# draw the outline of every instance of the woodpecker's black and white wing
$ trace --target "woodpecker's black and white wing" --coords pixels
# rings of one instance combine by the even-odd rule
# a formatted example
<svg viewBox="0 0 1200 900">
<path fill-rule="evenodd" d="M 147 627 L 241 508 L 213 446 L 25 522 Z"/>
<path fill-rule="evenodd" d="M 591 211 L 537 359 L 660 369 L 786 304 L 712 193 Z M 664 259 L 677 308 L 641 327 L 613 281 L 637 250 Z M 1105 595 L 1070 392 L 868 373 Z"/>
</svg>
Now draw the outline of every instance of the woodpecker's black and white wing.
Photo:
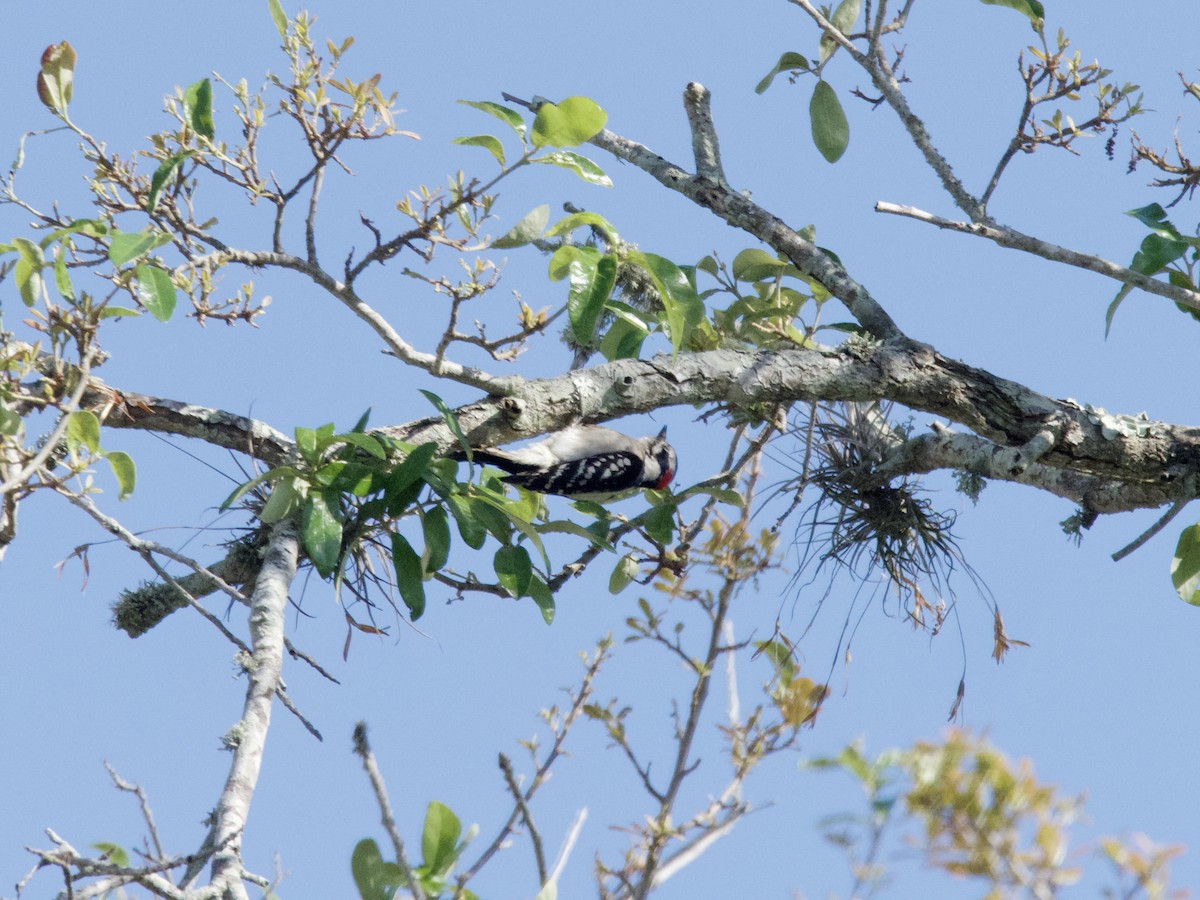
<svg viewBox="0 0 1200 900">
<path fill-rule="evenodd" d="M 665 428 L 656 437 L 632 438 L 605 427 L 576 425 L 553 434 L 541 441 L 516 450 L 477 449 L 473 451 L 474 460 L 494 465 L 508 473 L 502 480 L 534 491 L 571 496 L 602 496 L 638 488 L 665 488 L 675 474 L 676 458 L 674 450 L 666 440 Z"/>
<path fill-rule="evenodd" d="M 502 480 L 536 492 L 569 496 L 584 494 L 601 494 L 618 492 L 642 486 L 645 464 L 635 454 L 625 451 L 611 451 L 561 463 L 544 468 L 535 468 L 505 475 Z"/>
</svg>

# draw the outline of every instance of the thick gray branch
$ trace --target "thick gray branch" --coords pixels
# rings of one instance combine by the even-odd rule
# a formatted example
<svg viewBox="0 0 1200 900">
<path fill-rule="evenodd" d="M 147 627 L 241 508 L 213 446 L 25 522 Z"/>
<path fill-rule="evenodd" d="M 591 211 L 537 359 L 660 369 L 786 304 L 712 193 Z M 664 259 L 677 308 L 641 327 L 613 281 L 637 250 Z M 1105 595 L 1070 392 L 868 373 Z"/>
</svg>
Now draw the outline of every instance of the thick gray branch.
<svg viewBox="0 0 1200 900">
<path fill-rule="evenodd" d="M 248 685 L 242 717 L 228 737 L 233 757 L 225 786 L 215 812 L 212 839 L 218 849 L 213 857 L 211 885 L 203 895 L 213 897 L 246 897 L 242 883 L 241 840 L 261 766 L 273 700 L 280 685 L 284 643 L 284 623 L 288 592 L 296 572 L 299 546 L 295 525 L 288 519 L 274 525 L 252 597 L 249 622 L 253 649 L 246 666 Z"/>
<path fill-rule="evenodd" d="M 887 400 L 960 423 L 987 441 L 986 448 L 1023 448 L 1041 439 L 1051 424 L 1058 438 L 1053 446 L 1039 450 L 1036 461 L 1021 459 L 1024 474 L 1017 480 L 1075 500 L 1101 513 L 1157 506 L 1179 499 L 1185 473 L 1200 469 L 1200 428 L 1145 421 L 1131 416 L 1099 416 L 1075 403 L 1047 397 L 1022 385 L 945 357 L 926 345 L 903 339 L 837 351 L 728 349 L 643 360 L 622 360 L 552 378 L 526 382 L 511 396 L 462 407 L 456 412 L 473 445 L 493 445 L 558 429 L 574 421 L 601 421 L 672 405 L 698 406 L 715 403 L 737 406 L 804 401 Z M 385 430 L 408 441 L 444 440 L 445 429 L 440 420 L 429 419 Z M 912 457 L 910 472 L 945 467 L 968 468 L 956 451 L 934 465 L 930 456 Z M 1131 422 L 1128 432 L 1113 432 L 1112 423 Z"/>
<path fill-rule="evenodd" d="M 665 186 L 682 194 L 730 224 L 758 238 L 791 260 L 800 270 L 813 277 L 843 303 L 864 328 L 877 338 L 889 338 L 901 334 L 897 325 L 865 288 L 851 277 L 842 266 L 784 222 L 719 180 L 691 174 L 640 144 L 605 129 L 591 139 L 591 143 L 640 168 Z M 697 140 L 704 144 L 702 135 Z"/>
<path fill-rule="evenodd" d="M 600 422 L 674 405 L 720 404 L 741 407 L 767 402 L 888 400 L 959 423 L 998 447 L 1024 447 L 1053 422 L 1061 438 L 1038 459 L 1039 466 L 1095 477 L 1124 486 L 1097 500 L 1089 480 L 1086 495 L 1097 511 L 1108 512 L 1161 505 L 1179 500 L 1183 475 L 1200 469 L 1200 428 L 1143 421 L 1128 433 L 1117 433 L 1076 403 L 1047 397 L 1023 385 L 941 355 L 931 347 L 902 337 L 874 344 L 856 344 L 838 351 L 724 349 L 643 360 L 620 360 L 546 379 L 513 382 L 510 397 L 486 399 L 457 409 L 459 421 L 474 446 L 495 445 L 556 430 L 577 421 Z M 287 456 L 282 436 L 275 442 L 253 441 L 237 431 L 241 426 L 260 434 L 265 425 L 228 414 L 138 395 L 124 416 L 111 413 L 107 424 L 189 434 L 219 445 L 250 452 L 271 464 Z M 411 442 L 435 441 L 448 448 L 454 440 L 439 416 L 381 429 L 383 433 Z M 1062 481 L 1037 477 L 1048 469 L 1031 467 L 1023 482 L 1084 502 L 1084 493 L 1062 489 Z M 1135 417 L 1108 416 L 1110 420 L 1135 422 Z"/>
<path fill-rule="evenodd" d="M 1102 513 L 1124 511 L 1135 508 L 1160 506 L 1165 500 L 1164 484 L 1130 484 L 1038 463 L 1025 463 L 1018 448 L 1001 446 L 974 435 L 939 429 L 904 442 L 875 471 L 880 478 L 950 469 L 967 471 L 995 480 L 1009 481 L 1034 487 L 1073 501 L 1090 511 Z"/>
<path fill-rule="evenodd" d="M 225 411 L 111 388 L 98 378 L 92 378 L 81 405 L 97 411 L 106 427 L 135 429 L 195 438 L 220 447 L 243 453 L 272 465 L 280 464 L 290 457 L 293 445 L 290 439 L 263 422 Z"/>
</svg>

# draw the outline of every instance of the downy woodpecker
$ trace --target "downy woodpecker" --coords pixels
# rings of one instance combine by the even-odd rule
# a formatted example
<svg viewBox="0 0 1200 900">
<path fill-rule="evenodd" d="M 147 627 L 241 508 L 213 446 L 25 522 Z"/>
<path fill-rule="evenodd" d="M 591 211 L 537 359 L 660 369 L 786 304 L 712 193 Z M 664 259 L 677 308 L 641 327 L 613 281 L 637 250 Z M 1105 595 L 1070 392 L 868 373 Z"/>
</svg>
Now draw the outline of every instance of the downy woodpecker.
<svg viewBox="0 0 1200 900">
<path fill-rule="evenodd" d="M 493 465 L 509 473 L 501 480 L 537 492 L 572 497 L 609 495 L 631 489 L 649 488 L 662 489 L 672 480 L 676 469 L 676 453 L 666 439 L 666 427 L 655 437 L 632 438 L 610 429 L 593 425 L 574 425 L 518 450 L 474 449 L 473 456 L 476 461 Z"/>
</svg>

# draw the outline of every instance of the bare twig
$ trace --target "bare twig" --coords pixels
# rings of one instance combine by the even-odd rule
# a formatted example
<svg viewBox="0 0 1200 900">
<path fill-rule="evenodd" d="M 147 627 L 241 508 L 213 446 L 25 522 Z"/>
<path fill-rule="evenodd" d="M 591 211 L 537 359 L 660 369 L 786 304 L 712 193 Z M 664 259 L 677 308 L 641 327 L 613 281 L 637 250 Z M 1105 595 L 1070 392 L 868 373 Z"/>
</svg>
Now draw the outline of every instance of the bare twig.
<svg viewBox="0 0 1200 900">
<path fill-rule="evenodd" d="M 499 765 L 504 775 L 506 785 L 521 815 L 521 819 L 529 833 L 534 852 L 539 885 L 547 883 L 547 873 L 542 839 L 536 827 L 531 813 L 518 785 L 511 761 L 504 753 L 499 753 Z"/>
<path fill-rule="evenodd" d="M 1195 489 L 1195 475 L 1189 478 L 1192 483 L 1186 495 L 1179 500 L 1147 530 L 1131 543 L 1112 554 L 1112 559 L 1117 563 L 1140 548 L 1172 521 L 1192 500 Z"/>
<path fill-rule="evenodd" d="M 570 827 L 548 878 L 548 882 L 557 883 L 567 864 L 568 860 L 588 815 L 587 807 L 580 809 Z"/>
<path fill-rule="evenodd" d="M 947 161 L 933 143 L 925 125 L 911 109 L 892 68 L 888 62 L 877 39 L 873 43 L 869 54 L 862 53 L 808 0 L 789 0 L 801 7 L 825 33 L 849 54 L 869 75 L 877 88 L 900 119 L 910 137 L 957 206 L 974 221 L 990 221 L 980 201 L 968 192 Z"/>
<path fill-rule="evenodd" d="M 609 658 L 610 641 L 604 641 L 588 661 L 579 689 L 573 697 L 570 708 L 555 732 L 553 744 L 543 760 L 537 767 L 528 786 L 521 795 L 523 803 L 527 805 L 547 778 L 551 768 L 561 755 L 567 737 L 592 693 L 592 684 L 601 667 Z M 509 837 L 521 816 L 521 808 L 516 804 L 511 814 L 494 839 L 471 866 L 455 879 L 459 890 L 486 865 Z"/>
<path fill-rule="evenodd" d="M 381 815 L 381 822 L 392 844 L 396 857 L 396 862 L 406 882 L 406 886 L 411 892 L 414 900 L 425 900 L 426 896 L 408 860 L 403 841 L 393 814 L 386 787 L 367 738 L 367 729 L 365 723 L 359 722 L 355 727 L 353 735 L 354 751 L 362 760 L 364 769 L 371 783 Z"/>
<path fill-rule="evenodd" d="M 39 471 L 53 453 L 58 452 L 70 420 L 70 413 L 80 408 L 81 401 L 89 387 L 90 369 L 96 355 L 96 351 L 90 350 L 85 353 L 78 366 L 74 376 L 78 382 L 65 402 L 60 405 L 61 413 L 54 427 L 45 438 L 43 445 L 15 474 L 9 475 L 7 465 L 3 473 L 9 476 L 0 485 L 0 497 L 3 497 L 25 484 L 35 472 Z"/>
<path fill-rule="evenodd" d="M 910 206 L 881 201 L 876 204 L 876 211 L 906 217 L 931 224 L 939 228 L 986 238 L 1003 247 L 1019 250 L 1052 261 L 1098 273 L 1114 280 L 1166 298 L 1194 310 L 1200 310 L 1200 293 L 1159 280 L 1096 256 L 1075 251 L 1019 232 L 1006 226 L 950 220 Z"/>
<path fill-rule="evenodd" d="M 120 790 L 132 793 L 137 797 L 141 811 L 154 846 L 156 861 L 161 861 L 165 855 L 159 837 L 156 825 L 145 793 L 141 786 L 127 782 L 119 776 L 113 767 L 105 760 L 104 765 L 116 787 Z"/>
</svg>

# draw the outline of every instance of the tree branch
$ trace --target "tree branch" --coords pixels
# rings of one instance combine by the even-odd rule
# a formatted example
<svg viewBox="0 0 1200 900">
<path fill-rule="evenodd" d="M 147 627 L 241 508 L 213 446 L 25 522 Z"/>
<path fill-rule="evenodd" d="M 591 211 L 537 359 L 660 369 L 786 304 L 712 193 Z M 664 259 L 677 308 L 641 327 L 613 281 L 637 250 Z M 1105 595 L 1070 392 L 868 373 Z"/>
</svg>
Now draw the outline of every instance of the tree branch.
<svg viewBox="0 0 1200 900">
<path fill-rule="evenodd" d="M 870 54 L 861 53 L 809 0 L 789 0 L 805 11 L 821 29 L 843 48 L 868 74 L 877 88 L 900 119 L 911 139 L 956 205 L 976 221 L 988 221 L 986 212 L 978 200 L 968 191 L 954 172 L 950 164 L 935 147 L 924 124 L 911 109 L 896 77 L 885 57 L 877 36 L 872 41 Z"/>
<path fill-rule="evenodd" d="M 910 206 L 881 201 L 876 203 L 876 211 L 912 218 L 944 229 L 986 238 L 1003 247 L 1019 250 L 1052 261 L 1091 271 L 1155 295 L 1161 296 L 1194 310 L 1200 310 L 1200 293 L 1164 282 L 1094 255 L 1083 253 L 1048 242 L 1001 225 L 976 223 L 950 220 Z"/>
<path fill-rule="evenodd" d="M 666 357 L 620 360 L 546 379 L 513 380 L 511 396 L 487 399 L 458 408 L 455 413 L 469 440 L 476 446 L 492 446 L 557 430 L 578 421 L 601 422 L 674 405 L 696 406 L 714 403 L 745 407 L 768 402 L 787 405 L 797 401 L 889 400 L 960 423 L 996 446 L 1012 448 L 1026 445 L 1051 421 L 1061 424 L 1061 439 L 1017 480 L 1072 499 L 1104 513 L 1160 506 L 1181 499 L 1181 476 L 1200 467 L 1200 428 L 1107 414 L 1105 419 L 1132 426 L 1116 434 L 1092 411 L 1076 403 L 1047 397 L 1025 386 L 941 355 L 929 346 L 901 337 L 884 343 L 851 342 L 838 350 L 733 348 L 683 354 L 673 361 Z M 194 435 L 222 447 L 250 452 L 269 463 L 282 461 L 286 439 L 260 423 L 223 412 L 141 395 L 124 394 L 125 404 L 109 413 L 107 425 Z M 448 448 L 455 440 L 439 415 L 379 429 L 381 434 L 416 443 L 435 441 Z M 115 392 L 106 387 L 95 396 L 108 400 Z"/>
<path fill-rule="evenodd" d="M 271 251 L 251 251 L 232 248 L 218 251 L 180 266 L 180 270 L 206 264 L 218 265 L 233 262 L 252 267 L 272 266 L 301 273 L 340 302 L 370 327 L 383 342 L 387 352 L 405 363 L 425 370 L 435 375 L 464 383 L 494 393 L 504 393 L 508 379 L 494 376 L 480 369 L 464 366 L 418 350 L 401 336 L 387 319 L 359 297 L 350 284 L 341 282 L 319 266 L 310 261 L 285 252 Z"/>
<path fill-rule="evenodd" d="M 708 209 L 729 224 L 757 237 L 791 260 L 799 269 L 814 278 L 842 302 L 856 319 L 875 337 L 884 339 L 900 335 L 899 327 L 864 287 L 853 279 L 839 263 L 788 225 L 721 181 L 701 175 L 692 175 L 636 142 L 604 129 L 589 142 L 642 169 L 665 186 L 682 194 L 700 206 Z M 705 144 L 704 133 L 693 132 L 693 142 Z M 693 84 L 688 90 L 698 95 L 705 92 L 702 86 Z M 693 125 L 696 129 L 704 124 L 701 116 Z"/>
<path fill-rule="evenodd" d="M 251 601 L 250 626 L 253 650 L 247 670 L 248 684 L 242 718 L 229 735 L 233 758 L 225 786 L 214 813 L 213 840 L 218 849 L 213 856 L 211 885 L 200 894 L 204 899 L 230 896 L 243 899 L 247 896 L 242 880 L 241 840 L 262 762 L 262 756 L 270 722 L 272 701 L 280 685 L 284 644 L 284 622 L 289 588 L 296 574 L 299 546 L 295 524 L 286 518 L 273 526 Z"/>
<path fill-rule="evenodd" d="M 426 896 L 408 860 L 403 841 L 392 810 L 385 783 L 367 738 L 367 730 L 365 722 L 358 722 L 353 733 L 353 742 L 354 752 L 361 758 L 364 769 L 368 776 L 380 810 L 382 824 L 393 846 L 393 850 L 396 855 L 396 863 L 404 878 L 414 900 L 425 900 Z"/>
</svg>

